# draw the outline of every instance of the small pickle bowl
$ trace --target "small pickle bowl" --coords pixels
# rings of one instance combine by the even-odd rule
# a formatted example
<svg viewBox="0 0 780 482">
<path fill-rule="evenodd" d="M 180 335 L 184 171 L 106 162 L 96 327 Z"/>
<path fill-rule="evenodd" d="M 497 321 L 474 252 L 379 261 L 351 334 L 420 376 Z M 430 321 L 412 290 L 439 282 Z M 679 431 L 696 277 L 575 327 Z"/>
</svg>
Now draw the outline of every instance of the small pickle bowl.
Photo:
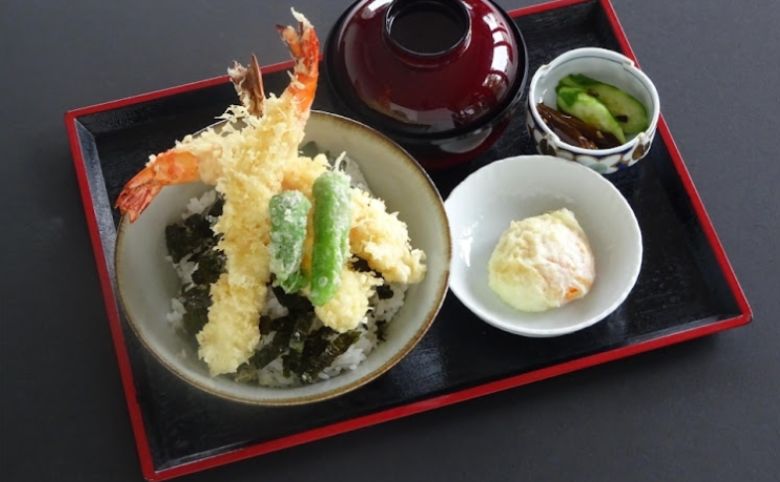
<svg viewBox="0 0 780 482">
<path fill-rule="evenodd" d="M 534 155 L 513 157 L 491 163 L 472 174 L 453 190 L 445 203 L 450 225 L 453 244 L 450 288 L 465 306 L 488 324 L 510 333 L 531 337 L 552 337 L 572 333 L 598 323 L 619 307 L 631 291 L 638 277 L 642 259 L 642 239 L 639 225 L 631 208 L 618 190 L 601 175 L 580 165 L 554 157 Z M 560 307 L 541 312 L 525 312 L 517 310 L 506 303 L 489 287 L 489 259 L 500 237 L 513 221 L 557 210 L 565 207 L 572 211 L 586 234 L 595 260 L 595 280 L 589 292 L 583 297 Z"/>
<path fill-rule="evenodd" d="M 195 341 L 168 322 L 165 317 L 171 308 L 171 299 L 179 294 L 181 283 L 169 260 L 165 240 L 165 226 L 180 218 L 189 200 L 213 188 L 201 183 L 173 185 L 162 190 L 140 218 L 131 224 L 124 216 L 118 225 L 115 266 L 120 303 L 127 321 L 146 349 L 166 368 L 193 387 L 225 399 L 249 404 L 273 406 L 306 404 L 335 397 L 356 389 L 375 379 L 391 368 L 412 350 L 433 323 L 447 291 L 451 245 L 447 220 L 440 195 L 425 172 L 406 151 L 380 133 L 351 119 L 320 111 L 312 111 L 303 142 L 315 141 L 322 150 L 337 153 L 344 151 L 359 165 L 372 191 L 385 201 L 391 212 L 400 212 L 399 217 L 407 224 L 412 244 L 426 252 L 427 273 L 422 282 L 409 287 L 403 305 L 388 326 L 385 338 L 355 369 L 316 383 L 283 388 L 274 388 L 238 382 L 226 376 L 212 377 L 198 355 Z"/>
<path fill-rule="evenodd" d="M 540 67 L 533 76 L 530 84 L 528 100 L 529 104 L 526 119 L 530 135 L 539 153 L 575 161 L 593 169 L 602 174 L 610 174 L 635 164 L 649 152 L 655 133 L 660 111 L 660 104 L 658 94 L 651 80 L 637 68 L 632 60 L 616 52 L 599 48 L 579 48 L 560 55 L 551 62 Z M 649 120 L 649 127 L 620 146 L 606 149 L 588 149 L 564 142 L 543 120 L 537 106 L 542 103 L 551 108 L 556 108 L 556 87 L 561 79 L 572 74 L 581 74 L 615 86 L 639 100 L 647 109 Z"/>
</svg>

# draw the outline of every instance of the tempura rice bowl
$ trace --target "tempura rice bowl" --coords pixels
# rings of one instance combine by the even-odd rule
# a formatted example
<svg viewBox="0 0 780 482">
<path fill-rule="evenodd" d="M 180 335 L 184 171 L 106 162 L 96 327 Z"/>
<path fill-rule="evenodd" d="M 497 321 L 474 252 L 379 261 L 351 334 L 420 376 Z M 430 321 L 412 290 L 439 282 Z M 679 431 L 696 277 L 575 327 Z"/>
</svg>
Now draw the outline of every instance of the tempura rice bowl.
<svg viewBox="0 0 780 482">
<path fill-rule="evenodd" d="M 398 211 L 401 219 L 407 223 L 412 244 L 426 252 L 427 275 L 421 283 L 408 286 L 403 305 L 387 327 L 386 338 L 354 369 L 312 384 L 291 387 L 273 388 L 241 383 L 224 376 L 211 377 L 204 362 L 198 359 L 196 343 L 168 321 L 172 299 L 178 295 L 181 282 L 169 260 L 165 240 L 165 227 L 181 217 L 191 199 L 200 196 L 214 187 L 198 183 L 165 187 L 135 224 L 123 218 L 118 228 L 116 254 L 116 273 L 120 302 L 127 320 L 146 348 L 166 367 L 193 386 L 218 396 L 242 402 L 266 405 L 290 405 L 307 403 L 334 397 L 354 389 L 376 378 L 401 360 L 417 343 L 433 322 L 446 293 L 449 272 L 450 248 L 449 230 L 441 198 L 429 178 L 414 160 L 401 148 L 378 132 L 352 120 L 332 114 L 314 111 L 307 125 L 305 142 L 315 141 L 320 148 L 335 153 L 346 152 L 360 167 L 373 193 L 386 202 L 389 212 Z"/>
</svg>

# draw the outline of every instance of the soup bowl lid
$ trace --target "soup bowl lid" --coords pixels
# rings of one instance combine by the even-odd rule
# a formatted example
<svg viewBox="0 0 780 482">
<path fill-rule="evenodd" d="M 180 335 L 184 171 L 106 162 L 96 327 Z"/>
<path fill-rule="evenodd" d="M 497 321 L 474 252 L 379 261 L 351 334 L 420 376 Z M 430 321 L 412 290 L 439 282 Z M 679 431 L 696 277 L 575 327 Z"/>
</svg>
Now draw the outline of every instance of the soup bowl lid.
<svg viewBox="0 0 780 482">
<path fill-rule="evenodd" d="M 344 13 L 329 36 L 326 59 L 327 73 L 337 98 L 365 122 L 397 137 L 447 136 L 468 132 L 488 123 L 512 104 L 521 93 L 527 71 L 527 52 L 521 33 L 510 17 L 490 0 L 359 0 Z"/>
</svg>

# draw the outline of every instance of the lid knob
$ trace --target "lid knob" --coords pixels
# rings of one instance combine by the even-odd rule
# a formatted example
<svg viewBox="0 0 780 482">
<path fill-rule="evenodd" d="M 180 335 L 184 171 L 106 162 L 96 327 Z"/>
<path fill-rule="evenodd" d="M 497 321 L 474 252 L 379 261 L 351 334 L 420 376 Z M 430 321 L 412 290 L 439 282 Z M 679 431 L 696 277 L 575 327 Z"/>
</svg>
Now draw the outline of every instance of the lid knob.
<svg viewBox="0 0 780 482">
<path fill-rule="evenodd" d="M 462 2 L 458 0 L 395 0 L 386 11 L 383 27 L 383 36 L 388 44 L 407 62 L 417 66 L 438 65 L 443 57 L 463 50 L 469 45 L 471 22 L 469 14 Z"/>
</svg>

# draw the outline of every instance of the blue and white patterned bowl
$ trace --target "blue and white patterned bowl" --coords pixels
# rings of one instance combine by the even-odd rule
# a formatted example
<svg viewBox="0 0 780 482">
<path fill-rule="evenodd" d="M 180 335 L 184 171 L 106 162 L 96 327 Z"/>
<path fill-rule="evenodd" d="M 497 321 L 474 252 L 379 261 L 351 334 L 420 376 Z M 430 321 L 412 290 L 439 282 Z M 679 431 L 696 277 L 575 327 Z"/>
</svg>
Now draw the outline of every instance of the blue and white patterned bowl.
<svg viewBox="0 0 780 482">
<path fill-rule="evenodd" d="M 529 108 L 527 112 L 527 126 L 539 153 L 576 161 L 603 174 L 609 174 L 633 165 L 645 156 L 649 150 L 654 137 L 660 110 L 660 104 L 656 88 L 648 77 L 636 67 L 632 60 L 616 52 L 598 48 L 581 48 L 566 52 L 538 69 L 531 80 L 529 95 Z M 650 124 L 648 129 L 638 134 L 623 145 L 608 149 L 586 149 L 563 142 L 543 121 L 537 109 L 537 104 L 541 102 L 556 109 L 556 96 L 555 89 L 560 79 L 568 75 L 578 73 L 614 85 L 635 97 L 644 104 L 650 115 Z"/>
</svg>

